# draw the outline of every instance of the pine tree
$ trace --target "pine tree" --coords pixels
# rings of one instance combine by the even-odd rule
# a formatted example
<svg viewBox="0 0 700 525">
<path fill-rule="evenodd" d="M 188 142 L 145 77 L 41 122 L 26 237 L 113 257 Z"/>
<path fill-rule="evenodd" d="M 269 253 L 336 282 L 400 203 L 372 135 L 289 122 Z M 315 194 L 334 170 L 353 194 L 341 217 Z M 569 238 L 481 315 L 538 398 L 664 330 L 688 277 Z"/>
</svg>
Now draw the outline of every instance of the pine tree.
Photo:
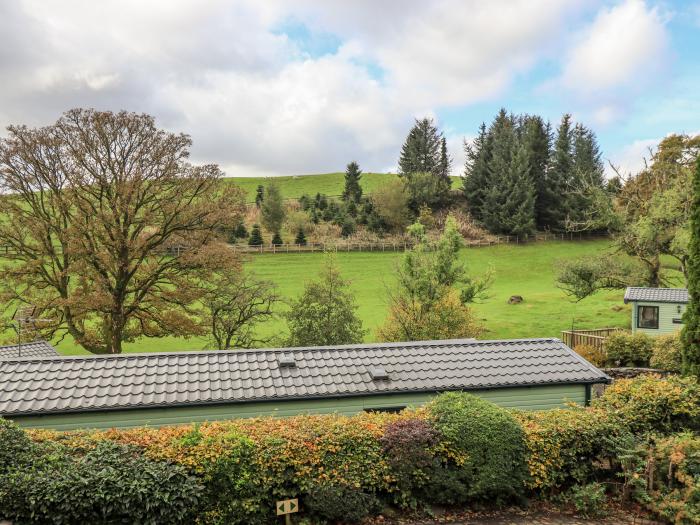
<svg viewBox="0 0 700 525">
<path fill-rule="evenodd" d="M 491 156 L 491 135 L 487 131 L 486 125 L 482 123 L 477 137 L 471 144 L 465 141 L 464 145 L 466 161 L 464 174 L 462 178 L 462 189 L 469 207 L 470 212 L 473 218 L 479 221 L 483 221 L 483 206 L 489 179 L 488 166 Z"/>
<path fill-rule="evenodd" d="M 571 115 L 565 113 L 558 128 L 549 168 L 547 172 L 547 182 L 543 193 L 540 197 L 543 201 L 540 210 L 540 222 L 542 226 L 555 230 L 561 230 L 568 213 L 567 195 L 572 177 L 573 162 L 572 145 Z"/>
<path fill-rule="evenodd" d="M 299 228 L 295 239 L 295 244 L 304 246 L 307 244 L 307 240 L 303 228 Z"/>
<path fill-rule="evenodd" d="M 344 201 L 350 201 L 358 204 L 362 196 L 362 188 L 360 185 L 361 176 L 362 172 L 357 162 L 353 161 L 347 165 L 345 176 L 345 185 L 342 197 Z"/>
<path fill-rule="evenodd" d="M 602 189 L 605 185 L 604 168 L 599 147 L 594 133 L 589 129 L 581 124 L 576 124 L 572 133 L 572 166 L 567 203 L 569 219 L 576 222 L 584 221 L 591 205 L 590 197 L 595 189 Z"/>
<path fill-rule="evenodd" d="M 279 232 L 275 232 L 272 238 L 271 243 L 272 245 L 276 246 L 280 246 L 284 243 Z"/>
<path fill-rule="evenodd" d="M 264 188 L 262 185 L 258 185 L 256 189 L 256 194 L 255 201 L 256 207 L 260 208 L 264 200 Z"/>
<path fill-rule="evenodd" d="M 684 324 L 681 337 L 682 343 L 682 372 L 686 375 L 700 377 L 700 157 L 696 163 L 693 179 L 693 198 L 691 208 L 689 254 L 687 266 L 688 279 L 689 303 L 683 318 Z"/>
<path fill-rule="evenodd" d="M 254 224 L 251 231 L 250 237 L 248 243 L 251 246 L 259 246 L 263 245 L 263 239 L 260 227 L 258 224 Z"/>
<path fill-rule="evenodd" d="M 512 118 L 502 108 L 489 130 L 491 137 L 492 154 L 487 165 L 487 179 L 483 190 L 484 200 L 482 206 L 481 218 L 484 224 L 493 233 L 508 233 L 502 222 L 502 209 L 505 199 L 506 185 L 516 143 L 515 124 Z"/>
<path fill-rule="evenodd" d="M 527 150 L 529 161 L 529 173 L 535 189 L 535 220 L 537 228 L 544 229 L 548 226 L 545 221 L 546 211 L 552 204 L 547 185 L 547 170 L 551 153 L 551 131 L 549 123 L 545 123 L 541 117 L 528 115 L 522 118 L 521 129 L 521 141 Z"/>
<path fill-rule="evenodd" d="M 416 120 L 403 145 L 399 160 L 399 171 L 401 175 L 407 175 L 418 172 L 428 172 L 436 175 L 440 175 L 440 157 L 442 135 L 435 126 L 432 119 L 428 118 Z"/>
<path fill-rule="evenodd" d="M 440 154 L 439 171 L 439 175 L 444 182 L 446 183 L 448 188 L 451 187 L 451 182 L 450 175 L 452 163 L 452 159 L 448 156 L 447 146 L 445 137 L 442 137 L 441 142 Z"/>
</svg>

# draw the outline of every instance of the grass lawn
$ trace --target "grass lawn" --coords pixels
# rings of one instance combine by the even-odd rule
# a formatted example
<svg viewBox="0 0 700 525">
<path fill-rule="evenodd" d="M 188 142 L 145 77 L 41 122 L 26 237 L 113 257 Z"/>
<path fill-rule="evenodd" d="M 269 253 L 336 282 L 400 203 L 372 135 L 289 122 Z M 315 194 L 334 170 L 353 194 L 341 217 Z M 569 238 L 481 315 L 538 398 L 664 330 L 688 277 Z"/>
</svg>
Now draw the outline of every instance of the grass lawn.
<svg viewBox="0 0 700 525">
<path fill-rule="evenodd" d="M 576 328 L 598 328 L 612 326 L 628 326 L 630 315 L 629 307 L 622 304 L 623 291 L 602 292 L 575 305 L 554 285 L 555 267 L 557 260 L 601 253 L 609 248 L 608 241 L 552 241 L 523 245 L 505 245 L 462 250 L 462 257 L 471 272 L 477 275 L 492 266 L 495 271 L 495 280 L 488 299 L 474 307 L 477 316 L 487 328 L 482 338 L 559 337 L 560 331 L 571 328 L 573 321 Z M 401 253 L 353 252 L 338 254 L 337 259 L 345 277 L 350 279 L 359 305 L 359 313 L 368 332 L 367 340 L 372 342 L 375 330 L 386 316 L 385 287 L 393 283 L 393 269 Z M 260 277 L 274 281 L 283 297 L 292 298 L 301 292 L 304 281 L 315 278 L 324 256 L 318 253 L 270 254 L 253 256 L 247 266 Z M 126 345 L 126 352 L 146 352 L 203 349 L 205 341 L 197 338 L 187 339 L 164 338 L 160 339 L 145 339 Z M 284 336 L 285 332 L 285 321 L 277 320 L 264 327 L 265 333 Z M 64 354 L 85 353 L 69 341 L 65 341 L 57 347 Z M 510 305 L 506 302 L 511 295 L 521 295 L 525 299 L 522 304 Z"/>
<path fill-rule="evenodd" d="M 246 193 L 246 201 L 250 203 L 254 202 L 257 185 L 266 185 L 273 181 L 277 183 L 284 198 L 297 198 L 304 194 L 314 195 L 319 192 L 331 196 L 341 196 L 344 186 L 344 173 L 329 173 L 325 174 L 284 176 L 264 178 L 256 177 L 230 177 L 223 180 L 240 186 Z M 361 184 L 365 194 L 371 193 L 384 183 L 396 177 L 396 174 L 386 173 L 362 173 Z M 459 177 L 452 177 L 453 189 L 461 185 Z"/>
</svg>

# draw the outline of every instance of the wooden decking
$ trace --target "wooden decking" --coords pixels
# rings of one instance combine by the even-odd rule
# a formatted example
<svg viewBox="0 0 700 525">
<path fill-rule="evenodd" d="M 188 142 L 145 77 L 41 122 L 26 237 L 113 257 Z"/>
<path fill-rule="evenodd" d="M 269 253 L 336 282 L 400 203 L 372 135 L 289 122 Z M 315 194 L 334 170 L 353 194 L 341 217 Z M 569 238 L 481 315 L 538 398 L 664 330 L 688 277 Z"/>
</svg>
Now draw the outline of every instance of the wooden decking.
<svg viewBox="0 0 700 525">
<path fill-rule="evenodd" d="M 616 332 L 625 331 L 625 329 L 619 328 L 601 328 L 601 329 L 561 331 L 561 338 L 564 343 L 571 348 L 574 348 L 579 345 L 588 345 L 598 349 L 602 349 L 606 338 Z"/>
</svg>

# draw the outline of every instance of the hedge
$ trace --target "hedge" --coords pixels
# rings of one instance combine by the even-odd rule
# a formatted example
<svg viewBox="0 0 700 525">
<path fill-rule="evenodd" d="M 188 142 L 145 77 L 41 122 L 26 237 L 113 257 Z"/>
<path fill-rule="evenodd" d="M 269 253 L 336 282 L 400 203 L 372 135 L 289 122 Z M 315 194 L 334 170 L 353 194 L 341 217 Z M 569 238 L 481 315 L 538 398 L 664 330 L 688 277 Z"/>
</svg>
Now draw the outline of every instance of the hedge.
<svg viewBox="0 0 700 525">
<path fill-rule="evenodd" d="M 595 481 L 614 480 L 629 467 L 619 461 L 624 451 L 650 430 L 666 434 L 682 428 L 691 428 L 698 415 L 699 384 L 693 379 L 651 378 L 618 381 L 592 408 L 571 408 L 540 412 L 509 411 L 465 393 L 442 394 L 426 407 L 397 414 L 373 413 L 353 416 L 327 415 L 250 419 L 171 427 L 62 432 L 41 430 L 22 431 L 9 422 L 0 423 L 0 516 L 21 523 L 120 523 L 127 514 L 136 522 L 263 524 L 271 521 L 276 500 L 299 496 L 302 514 L 315 521 L 357 521 L 389 504 L 404 508 L 420 508 L 430 504 L 490 505 L 575 492 Z M 675 488 L 660 492 L 653 509 L 660 513 L 666 496 L 677 502 L 671 507 L 690 505 L 689 500 Z M 351 500 L 353 513 L 346 512 Z"/>
</svg>

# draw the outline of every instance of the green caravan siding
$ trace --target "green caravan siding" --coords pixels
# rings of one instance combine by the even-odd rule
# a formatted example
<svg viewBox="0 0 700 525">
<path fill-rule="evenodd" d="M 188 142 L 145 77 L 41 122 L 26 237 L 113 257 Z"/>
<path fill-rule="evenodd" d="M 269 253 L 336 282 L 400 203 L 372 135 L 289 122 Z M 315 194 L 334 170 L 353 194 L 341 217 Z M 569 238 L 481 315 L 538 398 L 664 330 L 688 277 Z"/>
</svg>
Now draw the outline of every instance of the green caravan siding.
<svg viewBox="0 0 700 525">
<path fill-rule="evenodd" d="M 319 414 L 336 413 L 351 415 L 367 410 L 423 405 L 433 397 L 436 393 L 407 393 L 321 399 L 296 400 L 273 402 L 256 402 L 218 405 L 120 410 L 61 414 L 57 415 L 10 417 L 20 425 L 29 428 L 50 428 L 60 430 L 68 430 L 82 428 L 102 428 L 169 425 L 262 416 L 282 417 L 303 414 Z M 560 407 L 569 402 L 585 404 L 585 385 L 562 385 L 558 386 L 540 386 L 496 389 L 470 392 L 504 407 L 531 410 L 541 410 Z"/>
<path fill-rule="evenodd" d="M 674 333 L 682 328 L 683 324 L 673 322 L 674 319 L 682 319 L 684 313 L 686 309 L 687 304 L 673 303 L 641 302 L 632 301 L 632 332 L 639 332 L 654 336 L 659 335 L 666 335 Z M 638 315 L 638 306 L 655 306 L 659 308 L 659 329 L 646 329 L 637 327 Z"/>
</svg>

